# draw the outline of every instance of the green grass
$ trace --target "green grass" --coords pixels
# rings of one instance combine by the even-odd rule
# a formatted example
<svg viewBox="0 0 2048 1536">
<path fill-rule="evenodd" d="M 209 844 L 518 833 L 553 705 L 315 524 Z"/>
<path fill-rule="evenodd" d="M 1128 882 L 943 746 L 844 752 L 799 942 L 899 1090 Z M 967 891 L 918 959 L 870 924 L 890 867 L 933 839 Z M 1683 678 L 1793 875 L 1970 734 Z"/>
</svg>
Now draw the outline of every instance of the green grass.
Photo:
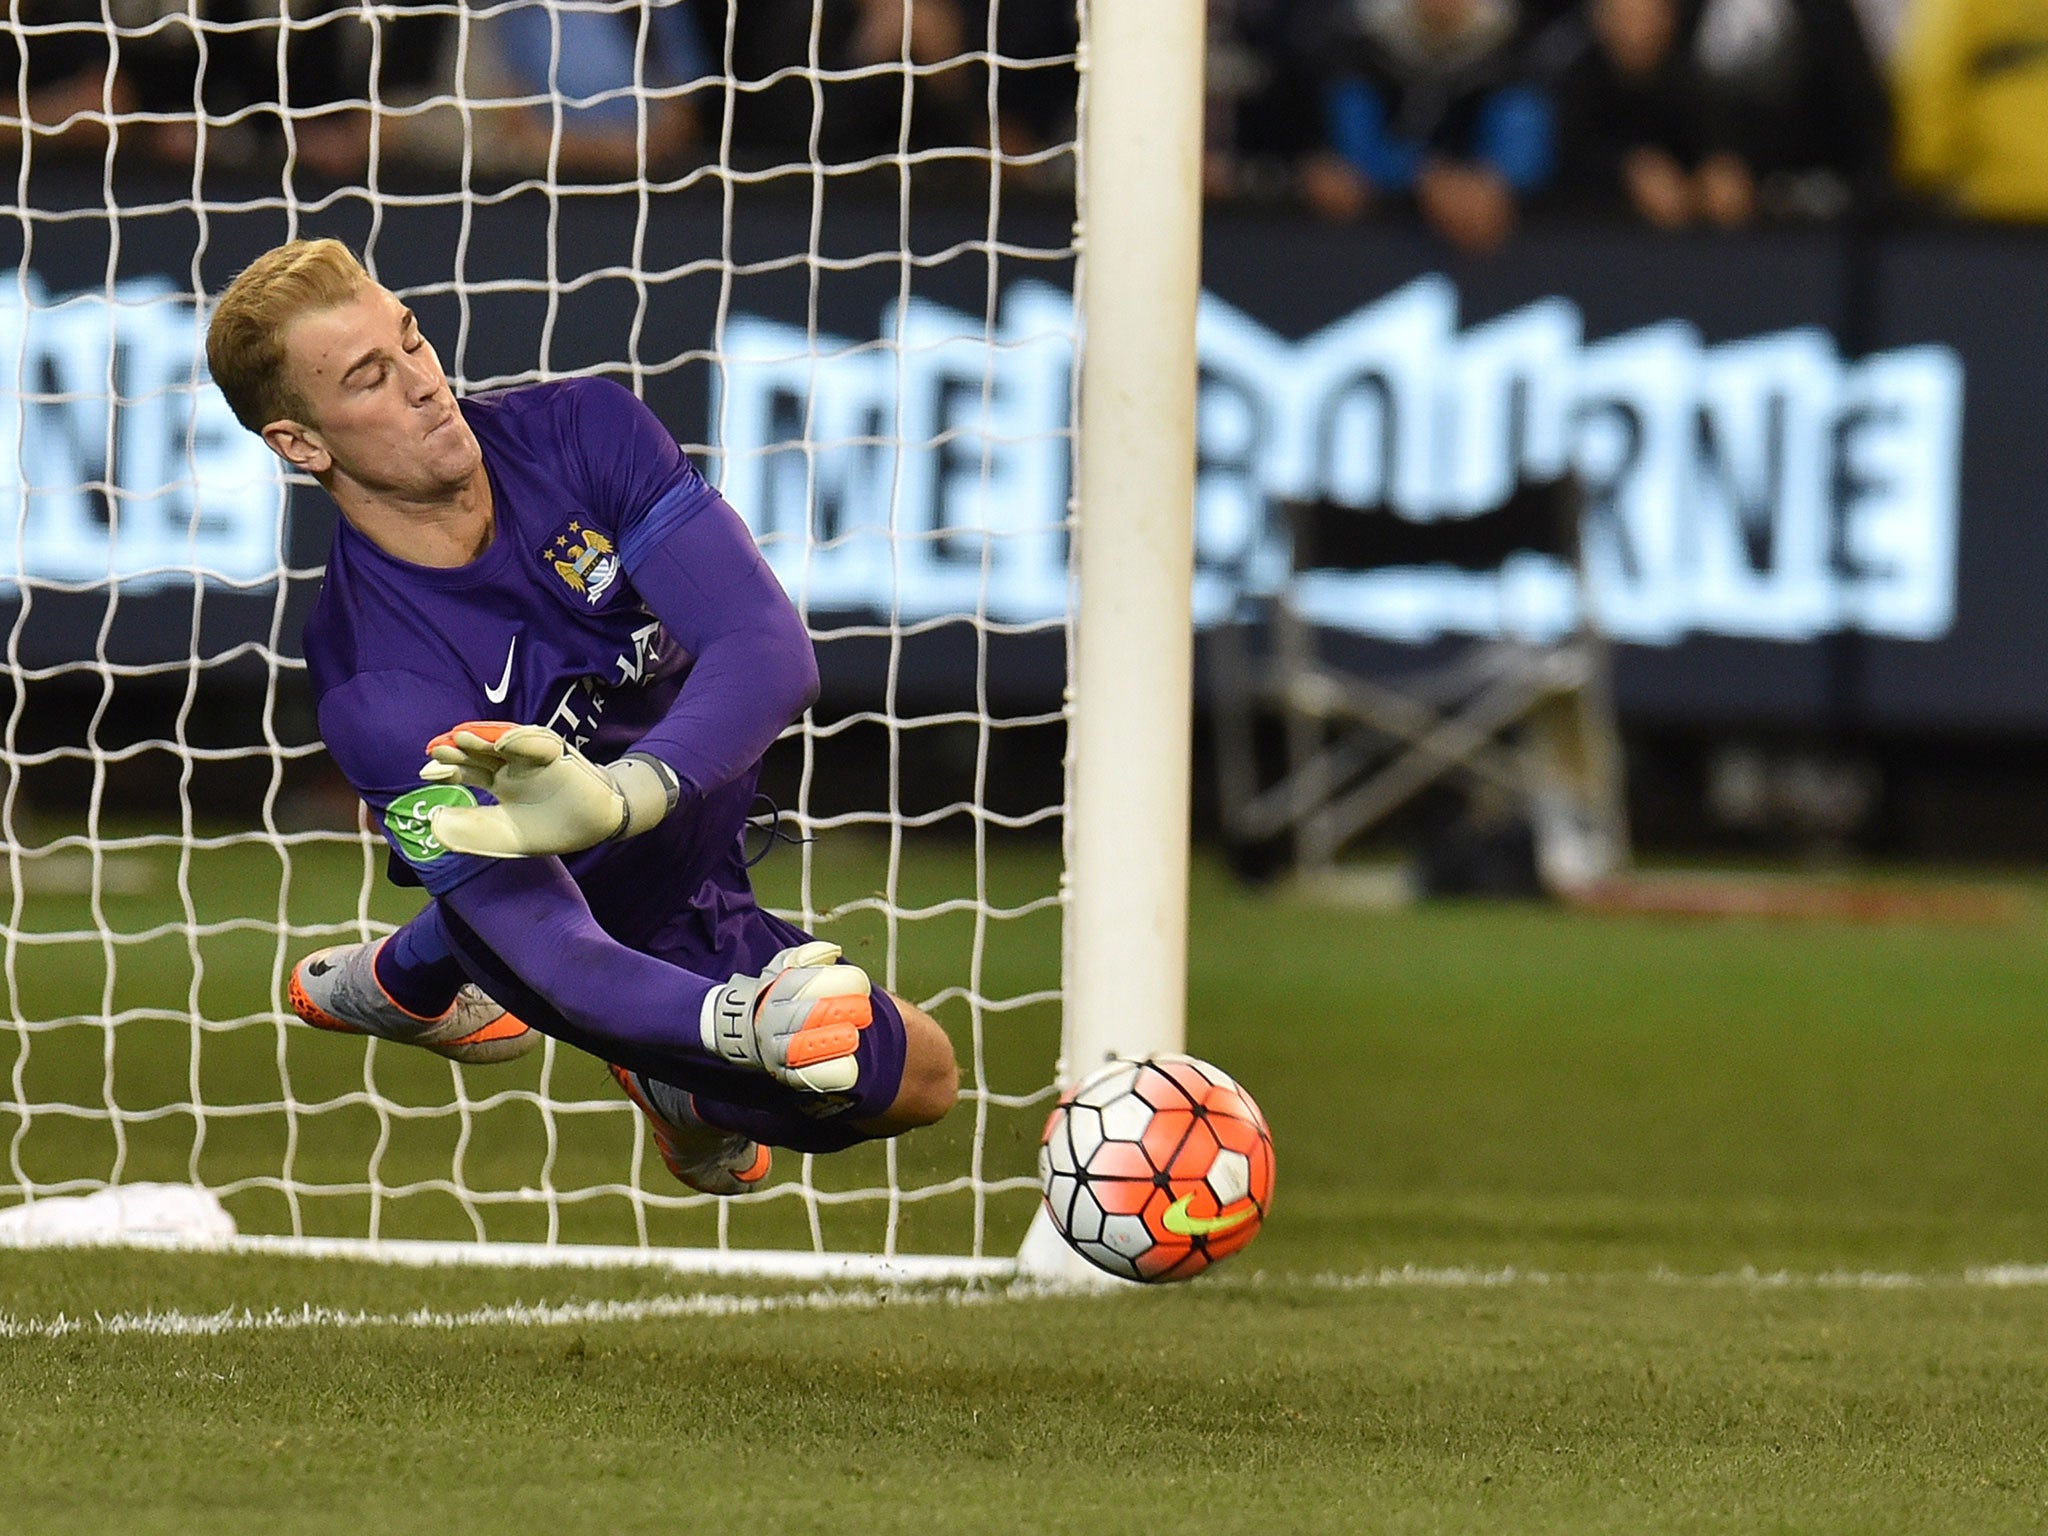
<svg viewBox="0 0 2048 1536">
<path fill-rule="evenodd" d="M 1259 1095 L 1273 1122 L 1289 1204 L 1264 1254 L 1292 1269 L 1392 1262 L 1516 1262 L 1567 1268 L 1758 1265 L 1949 1265 L 2048 1255 L 2048 948 L 2041 922 L 1973 928 L 1595 918 L 1553 909 L 1449 905 L 1389 916 L 1256 904 L 1211 877 L 1200 881 L 1192 978 L 1193 1047 L 1230 1065 Z"/>
<path fill-rule="evenodd" d="M 0 1395 L 12 1529 L 48 1532 L 173 1529 L 659 1531 L 687 1525 L 791 1532 L 1096 1531 L 1175 1518 L 1200 1527 L 1291 1532 L 2037 1531 L 2046 1511 L 2038 1404 L 2048 1381 L 2048 1319 L 2037 1295 L 1943 1290 L 1849 1293 L 1690 1289 L 1633 1280 L 1479 1292 L 1308 1289 L 1218 1281 L 1171 1294 L 555 1328 L 377 1329 L 166 1341 L 88 1337 L 10 1345 Z M 118 1288 L 258 1300 L 313 1291 L 462 1306 L 509 1291 L 630 1292 L 631 1278 L 306 1275 L 248 1263 L 231 1271 L 193 1264 Z M 44 1303 L 106 1286 L 74 1262 L 64 1284 L 42 1264 Z"/>
<path fill-rule="evenodd" d="M 2048 1262 L 2048 928 L 1686 922 L 1471 904 L 1371 914 L 1247 896 L 1204 867 L 1195 886 L 1190 1047 L 1237 1072 L 1273 1119 L 1280 1166 L 1276 1214 L 1250 1252 L 1194 1286 L 1097 1300 L 899 1297 L 882 1306 L 606 1322 L 324 1325 L 171 1339 L 94 1331 L 0 1339 L 0 1531 L 409 1530 L 1091 1531 L 1178 1522 L 1277 1532 L 1996 1532 L 2048 1525 L 2048 1289 L 1965 1284 L 1970 1266 Z M 692 1283 L 656 1272 L 417 1272 L 269 1260 L 0 1252 L 0 1312 L 15 1320 L 309 1305 L 380 1314 L 687 1295 Z M 202 1012 L 218 1020 L 264 1009 L 276 959 L 259 935 L 203 943 Z M 190 1072 L 186 1024 L 143 1020 L 115 1031 L 116 1086 L 177 1099 Z M 983 992 L 1017 996 L 1056 974 L 1055 920 L 994 926 Z M 983 1019 L 990 1082 L 1015 1092 L 1050 1060 L 1049 1009 Z M 904 990 L 954 987 L 972 919 L 947 915 L 904 928 Z M 288 1069 L 313 1099 L 363 1081 L 361 1052 L 295 1031 L 282 1039 Z M 55 966 L 16 983 L 17 1014 L 96 1010 L 104 977 Z M 472 1139 L 471 1177 L 517 1187 L 538 1136 L 511 1116 Z M 38 1034 L 30 1063 L 98 1095 L 105 1036 Z M 34 1122 L 21 1142 L 39 1174 L 109 1156 L 91 1128 Z M 153 984 L 182 1008 L 195 971 L 179 938 L 154 982 L 122 952 L 115 1006 L 146 1009 Z M 812 894 L 826 907 L 883 881 L 871 848 L 828 848 Z M 132 1127 L 128 1177 L 181 1175 L 191 1156 L 166 1119 Z M 944 849 L 906 869 L 900 888 L 920 904 L 973 889 L 972 862 Z M 249 1035 L 272 1076 L 206 1083 L 209 1104 L 273 1089 L 278 1037 L 267 1023 L 209 1033 L 206 1051 Z M 340 1110 L 300 1122 L 300 1169 L 361 1155 Z M 1006 902 L 1048 890 L 1050 859 L 1028 848 L 996 860 L 989 885 Z M 1505 1284 L 1337 1283 L 1405 1265 L 1516 1270 Z M 562 1126 L 562 1155 L 618 1156 L 631 1123 L 603 1114 Z M 383 1053 L 377 1082 L 426 1099 L 446 1092 L 446 1071 Z M 994 1167 L 1028 1167 L 1037 1106 L 995 1120 Z M 448 1202 L 424 1194 L 385 1202 L 385 1229 L 443 1230 Z M 902 1148 L 912 1178 L 938 1175 L 962 1155 L 952 1129 Z M 966 1204 L 939 1201 L 915 1234 L 933 1247 L 962 1235 Z M 162 888 L 102 904 L 130 929 L 167 899 Z M 1028 1212 L 1028 1199 L 991 1206 L 991 1247 L 1001 1249 Z M 283 1213 L 274 1193 L 235 1196 L 246 1226 Z M 72 927 L 84 902 L 35 897 L 30 913 Z M 859 916 L 844 931 L 856 955 L 878 953 L 877 924 Z M 347 898 L 351 868 L 339 863 L 303 895 Z M 228 906 L 263 873 L 252 867 L 206 889 Z M 1827 1279 L 1840 1270 L 1916 1276 L 1888 1289 Z M 367 1210 L 342 1199 L 309 1214 L 339 1227 Z M 938 1012 L 965 1043 L 968 1010 L 955 998 Z M 765 1237 L 796 1204 L 759 1208 Z M 430 1139 L 386 1154 L 432 1163 Z M 164 1037 L 129 1056 L 127 1030 Z M 697 1212 L 654 1212 L 681 1231 Z M 1743 1282 L 1745 1265 L 1791 1282 Z"/>
</svg>

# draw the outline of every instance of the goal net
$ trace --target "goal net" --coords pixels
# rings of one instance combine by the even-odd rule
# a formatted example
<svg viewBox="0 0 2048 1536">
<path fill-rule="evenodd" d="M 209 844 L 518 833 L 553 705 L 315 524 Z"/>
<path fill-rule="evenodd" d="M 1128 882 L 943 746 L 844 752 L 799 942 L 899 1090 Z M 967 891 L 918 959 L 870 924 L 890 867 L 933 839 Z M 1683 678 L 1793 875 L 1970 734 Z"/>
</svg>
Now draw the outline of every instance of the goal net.
<svg viewBox="0 0 2048 1536">
<path fill-rule="evenodd" d="M 257 1242 L 591 1257 L 691 1253 L 756 1267 L 829 1268 L 837 1255 L 938 1256 L 955 1273 L 1008 1266 L 1036 1206 L 1035 1147 L 1054 1092 L 1069 974 L 1074 519 L 1081 365 L 1076 207 L 1088 19 L 1019 0 L 841 4 L 834 0 L 538 0 L 397 7 L 16 0 L 13 88 L 0 133 L 12 176 L 0 228 L 14 276 L 0 303 L 0 605 L 9 655 L 0 828 L 6 851 L 1 1209 L 159 1182 L 210 1191 Z M 319 747 L 299 641 L 334 513 L 235 424 L 203 371 L 205 306 L 242 264 L 282 238 L 336 234 L 417 311 L 461 391 L 603 372 L 639 391 L 745 517 L 815 636 L 826 693 L 769 757 L 756 882 L 763 898 L 943 1022 L 963 1064 L 962 1104 L 941 1127 L 823 1159 L 783 1154 L 764 1192 L 718 1201 L 676 1185 L 598 1062 L 553 1042 L 517 1064 L 459 1069 L 419 1052 L 305 1030 L 282 1004 L 291 964 L 312 947 L 390 932 L 422 898 L 387 881 L 385 850 Z"/>
</svg>

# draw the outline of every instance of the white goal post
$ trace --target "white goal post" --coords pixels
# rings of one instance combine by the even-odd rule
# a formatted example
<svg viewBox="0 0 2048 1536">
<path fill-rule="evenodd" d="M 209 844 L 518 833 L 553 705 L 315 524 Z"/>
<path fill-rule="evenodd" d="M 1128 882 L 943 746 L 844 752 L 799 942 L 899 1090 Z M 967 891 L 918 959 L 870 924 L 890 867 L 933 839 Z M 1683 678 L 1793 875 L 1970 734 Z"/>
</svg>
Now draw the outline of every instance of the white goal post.
<svg viewBox="0 0 2048 1536">
<path fill-rule="evenodd" d="M 1080 192 L 1082 351 L 1076 544 L 1077 593 L 1071 667 L 1065 995 L 1060 1076 L 1069 1085 L 1107 1059 L 1179 1050 L 1185 1039 L 1196 387 L 1196 308 L 1199 297 L 1204 15 L 1202 0 L 1175 0 L 1165 5 L 1096 0 L 1087 10 Z M 1028 1272 L 1076 1281 L 1088 1278 L 1086 1263 L 1065 1246 L 1041 1208 L 1026 1236 L 1021 1259 Z"/>
<path fill-rule="evenodd" d="M 11 897 L 0 918 L 0 1245 L 99 1238 L 415 1262 L 634 1264 L 791 1278 L 1081 1278 L 1082 1266 L 1033 1214 L 1035 1136 L 1058 1090 L 1104 1059 L 1180 1048 L 1185 1024 L 1196 372 L 1205 9 L 1203 0 L 1082 0 L 1069 52 L 1006 53 L 1005 0 L 927 6 L 975 24 L 949 44 L 906 3 L 897 57 L 846 58 L 818 0 L 793 64 L 748 75 L 740 0 L 700 0 L 702 73 L 680 72 L 657 34 L 691 3 L 279 4 L 275 16 L 221 22 L 168 6 L 19 28 L 12 183 L 0 216 L 16 269 L 0 303 L 0 615 L 8 650 L 0 819 Z M 290 964 L 313 946 L 387 932 L 408 907 L 385 883 L 381 841 L 322 773 L 294 633 L 319 572 L 308 506 L 230 421 L 202 371 L 205 303 L 235 265 L 275 238 L 341 232 L 423 315 L 461 389 L 608 372 L 644 393 L 674 429 L 749 521 L 850 699 L 792 731 L 799 850 L 764 868 L 764 900 L 841 942 L 879 980 L 933 1010 L 961 1048 L 964 1100 L 945 1127 L 831 1158 L 787 1157 L 768 1191 L 721 1203 L 666 1183 L 638 1117 L 578 1055 L 554 1045 L 513 1069 L 469 1069 L 304 1030 L 282 1005 Z M 365 95 L 223 104 L 207 74 L 254 41 L 288 71 L 332 42 L 364 67 Z M 902 95 L 895 143 L 850 164 L 823 147 L 824 102 L 877 84 Z M 1062 798 L 1022 806 L 991 792 L 993 762 L 1030 733 L 1064 732 Z M 1003 93 L 1067 70 L 1080 82 L 1071 138 L 1018 143 Z M 751 159 L 736 124 L 777 89 L 815 113 L 799 159 Z M 240 1233 L 190 1236 L 123 1216 L 159 1186 L 225 1203 Z M 632 79 L 610 90 L 577 83 L 578 26 L 596 15 L 624 29 Z M 912 97 L 963 78 L 979 82 L 971 140 L 931 143 Z M 439 22 L 439 81 L 385 96 L 400 23 Z M 37 46 L 92 35 L 107 55 L 96 95 L 36 73 Z M 972 707 L 918 677 L 923 646 L 970 639 Z M 1034 702 L 1002 669 L 1032 643 L 1059 649 L 1065 697 Z M 849 176 L 894 185 L 893 204 L 841 221 Z M 965 788 L 927 792 L 915 763 L 957 759 Z M 169 58 L 186 61 L 189 101 L 150 86 Z M 542 67 L 522 58 L 511 28 L 541 18 Z M 667 142 L 680 110 L 698 125 L 694 153 Z M 949 178 L 948 205 L 932 216 L 924 178 Z M 871 225 L 897 230 L 893 250 L 860 244 Z M 452 183 L 406 168 L 437 153 Z"/>
</svg>

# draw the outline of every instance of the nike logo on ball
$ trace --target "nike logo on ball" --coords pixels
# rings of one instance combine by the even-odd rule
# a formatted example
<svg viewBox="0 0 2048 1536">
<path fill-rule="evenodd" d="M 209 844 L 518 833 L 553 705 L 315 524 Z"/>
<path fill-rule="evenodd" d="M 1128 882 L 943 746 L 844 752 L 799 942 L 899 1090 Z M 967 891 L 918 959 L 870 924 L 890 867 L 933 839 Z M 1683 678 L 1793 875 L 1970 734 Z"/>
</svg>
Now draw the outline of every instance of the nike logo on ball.
<svg viewBox="0 0 2048 1536">
<path fill-rule="evenodd" d="M 1256 1205 L 1248 1204 L 1236 1211 L 1209 1218 L 1197 1217 L 1188 1214 L 1193 1195 L 1183 1195 L 1172 1203 L 1163 1214 L 1162 1224 L 1169 1233 L 1186 1236 L 1205 1236 L 1223 1232 L 1242 1224 L 1256 1213 Z"/>
<path fill-rule="evenodd" d="M 493 704 L 503 703 L 508 695 L 518 637 L 516 632 L 508 649 L 503 673 L 495 688 L 488 687 L 484 690 L 486 698 Z"/>
</svg>

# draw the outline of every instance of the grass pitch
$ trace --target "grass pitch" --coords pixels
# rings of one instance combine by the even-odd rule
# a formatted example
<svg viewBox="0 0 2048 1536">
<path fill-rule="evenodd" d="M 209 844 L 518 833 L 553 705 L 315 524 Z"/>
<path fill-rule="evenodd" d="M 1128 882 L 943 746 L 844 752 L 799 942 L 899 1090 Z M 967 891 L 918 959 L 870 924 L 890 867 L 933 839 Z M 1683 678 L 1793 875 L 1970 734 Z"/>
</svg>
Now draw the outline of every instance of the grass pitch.
<svg viewBox="0 0 2048 1536">
<path fill-rule="evenodd" d="M 111 1253 L 0 1254 L 0 1530 L 444 1530 L 1093 1531 L 1173 1521 L 1288 1532 L 1991 1532 L 2048 1524 L 2048 1464 L 2037 1408 L 2048 1389 L 2048 1289 L 1986 1266 L 2048 1263 L 2047 931 L 2038 916 L 2000 928 L 1687 922 L 1472 904 L 1367 914 L 1250 897 L 1203 869 L 1195 893 L 1190 1047 L 1240 1074 L 1272 1117 L 1280 1160 L 1276 1215 L 1251 1251 L 1191 1287 L 1091 1300 L 913 1293 L 886 1298 L 689 1283 L 653 1273 L 447 1272 Z M 990 873 L 1022 890 L 1043 880 L 1044 855 L 1025 849 Z M 1043 960 L 1022 940 L 995 959 L 1024 987 Z"/>
<path fill-rule="evenodd" d="M 2045 1471 L 2037 1411 L 2048 1376 L 2043 1307 L 2034 1293 L 1749 1291 L 1622 1281 L 1483 1290 L 1325 1290 L 1223 1279 L 1176 1293 L 1088 1301 L 900 1302 L 878 1311 L 800 1311 L 600 1325 L 323 1329 L 189 1340 L 87 1337 L 6 1345 L 7 1517 L 26 1532 L 208 1530 L 673 1531 L 677 1526 L 786 1532 L 1093 1531 L 1151 1528 L 1164 1511 L 1197 1528 L 1299 1532 L 2030 1531 L 2041 1528 Z M 489 1293 L 630 1291 L 627 1278 L 318 1276 L 247 1266 L 200 1280 L 164 1272 L 140 1289 L 282 1299 L 308 1290 L 463 1308 Z"/>
</svg>

